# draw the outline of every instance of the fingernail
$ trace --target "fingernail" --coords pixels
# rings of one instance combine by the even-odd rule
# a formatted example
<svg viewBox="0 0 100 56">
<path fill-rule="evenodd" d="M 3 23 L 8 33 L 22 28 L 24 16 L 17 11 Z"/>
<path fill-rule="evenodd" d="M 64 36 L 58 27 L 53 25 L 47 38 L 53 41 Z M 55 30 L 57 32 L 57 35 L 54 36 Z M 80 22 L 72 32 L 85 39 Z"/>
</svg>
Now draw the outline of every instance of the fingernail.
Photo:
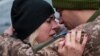
<svg viewBox="0 0 100 56">
<path fill-rule="evenodd" d="M 62 45 L 64 42 L 65 41 L 62 41 L 58 43 Z"/>
</svg>

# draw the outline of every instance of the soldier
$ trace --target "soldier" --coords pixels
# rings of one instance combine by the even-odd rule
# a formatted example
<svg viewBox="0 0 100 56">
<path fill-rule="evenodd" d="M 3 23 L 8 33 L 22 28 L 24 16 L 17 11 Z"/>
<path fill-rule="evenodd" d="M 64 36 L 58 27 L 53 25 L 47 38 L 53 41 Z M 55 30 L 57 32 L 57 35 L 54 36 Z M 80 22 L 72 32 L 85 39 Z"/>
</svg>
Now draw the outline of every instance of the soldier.
<svg viewBox="0 0 100 56">
<path fill-rule="evenodd" d="M 90 37 L 86 46 L 85 50 L 83 54 L 83 56 L 100 56 L 100 41 L 99 43 L 100 39 L 100 18 L 99 14 L 100 16 L 100 9 L 99 11 L 100 4 L 99 6 L 100 2 L 99 0 L 90 0 L 92 1 L 88 0 L 51 0 L 53 1 L 53 5 L 60 14 L 60 16 L 61 20 L 60 18 L 61 23 L 64 23 L 65 25 L 69 30 L 75 28 L 79 30 L 80 29 L 86 32 L 87 32 Z"/>
<path fill-rule="evenodd" d="M 55 48 L 50 48 L 48 47 L 41 50 L 36 53 L 35 54 L 33 50 L 32 52 L 32 47 L 37 44 L 45 41 L 49 39 L 49 37 L 52 37 L 56 32 L 56 30 L 58 27 L 57 23 L 55 22 L 54 11 L 52 7 L 45 1 L 41 0 L 15 0 L 12 7 L 11 16 L 12 22 L 12 27 L 11 26 L 8 30 L 11 30 L 8 32 L 8 33 L 10 32 L 11 35 L 12 32 L 11 33 L 10 31 L 13 31 L 14 31 L 12 36 L 8 35 L 9 34 L 4 34 L 1 36 L 0 37 L 0 56 L 59 56 L 59 53 L 57 52 L 60 47 L 56 50 Z M 75 30 L 73 33 L 71 33 L 72 36 L 74 32 L 75 35 L 73 37 L 69 37 L 68 35 L 69 38 L 73 39 L 74 42 L 75 40 L 75 36 L 78 35 L 77 37 L 81 38 L 83 37 L 84 40 L 82 42 L 83 44 L 78 43 L 81 48 L 81 51 L 83 51 L 78 53 L 83 53 L 84 50 L 83 45 L 85 46 L 87 38 L 86 40 L 86 36 L 82 36 L 80 35 L 82 34 L 77 35 L 79 34 L 75 34 Z M 66 54 L 60 53 L 61 54 L 64 56 Z M 12 30 L 12 28 L 13 27 L 14 30 Z M 75 44 L 77 44 L 76 42 Z M 66 37 L 67 38 L 67 35 Z"/>
</svg>

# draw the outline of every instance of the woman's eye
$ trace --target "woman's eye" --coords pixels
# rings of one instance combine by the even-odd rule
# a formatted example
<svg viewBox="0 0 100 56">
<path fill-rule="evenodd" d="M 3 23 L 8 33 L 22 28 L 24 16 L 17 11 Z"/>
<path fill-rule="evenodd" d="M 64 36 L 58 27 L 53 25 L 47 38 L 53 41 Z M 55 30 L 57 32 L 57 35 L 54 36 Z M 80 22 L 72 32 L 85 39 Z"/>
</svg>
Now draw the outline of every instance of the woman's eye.
<svg viewBox="0 0 100 56">
<path fill-rule="evenodd" d="M 51 23 L 51 20 L 47 20 L 47 23 Z"/>
<path fill-rule="evenodd" d="M 49 17 L 49 19 L 47 19 L 47 22 L 50 23 L 54 20 L 55 20 L 55 17 Z"/>
</svg>

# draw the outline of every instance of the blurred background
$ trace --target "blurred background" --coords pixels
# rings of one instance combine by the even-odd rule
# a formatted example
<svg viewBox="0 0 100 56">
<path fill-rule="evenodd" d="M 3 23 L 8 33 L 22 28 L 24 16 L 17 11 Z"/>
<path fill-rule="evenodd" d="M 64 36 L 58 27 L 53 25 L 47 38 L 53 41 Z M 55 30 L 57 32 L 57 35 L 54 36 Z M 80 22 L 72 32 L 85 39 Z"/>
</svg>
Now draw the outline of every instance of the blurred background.
<svg viewBox="0 0 100 56">
<path fill-rule="evenodd" d="M 10 26 L 11 22 L 10 20 L 10 16 L 11 8 L 13 0 L 0 0 L 0 33 L 1 35 L 4 31 L 6 29 Z M 52 1 L 50 0 L 45 0 L 48 2 L 52 5 Z"/>
</svg>

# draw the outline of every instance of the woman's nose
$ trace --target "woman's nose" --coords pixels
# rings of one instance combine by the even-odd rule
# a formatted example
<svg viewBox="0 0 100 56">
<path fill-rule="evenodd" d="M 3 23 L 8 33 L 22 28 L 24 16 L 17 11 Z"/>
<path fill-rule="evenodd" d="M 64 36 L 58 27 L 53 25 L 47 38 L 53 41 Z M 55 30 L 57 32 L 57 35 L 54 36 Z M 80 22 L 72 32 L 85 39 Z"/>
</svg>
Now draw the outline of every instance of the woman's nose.
<svg viewBox="0 0 100 56">
<path fill-rule="evenodd" d="M 54 21 L 56 22 L 53 22 L 52 27 L 52 29 L 57 31 L 57 29 L 58 31 L 60 27 L 58 22 Z"/>
</svg>

